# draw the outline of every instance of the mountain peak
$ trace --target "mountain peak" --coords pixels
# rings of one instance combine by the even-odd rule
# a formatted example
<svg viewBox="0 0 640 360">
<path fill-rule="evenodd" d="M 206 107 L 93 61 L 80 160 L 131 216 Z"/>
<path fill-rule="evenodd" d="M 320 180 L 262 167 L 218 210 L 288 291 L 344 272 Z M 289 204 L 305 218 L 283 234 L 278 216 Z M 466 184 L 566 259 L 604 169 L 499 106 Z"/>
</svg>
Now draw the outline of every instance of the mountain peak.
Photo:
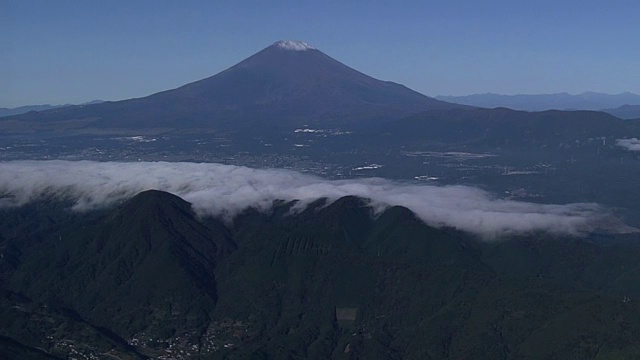
<svg viewBox="0 0 640 360">
<path fill-rule="evenodd" d="M 416 92 L 396 83 L 375 79 L 343 64 L 302 41 L 282 40 L 274 43 L 216 75 L 173 89 L 141 98 L 81 107 L 77 106 L 46 113 L 22 115 L 26 119 L 51 119 L 56 120 L 85 119 L 97 128 L 129 128 L 133 129 L 165 127 L 175 129 L 193 128 L 197 127 L 223 129 L 239 134 L 254 128 L 257 123 L 271 131 L 299 127 L 303 124 L 316 124 L 324 126 L 358 126 L 368 121 L 382 121 L 401 118 L 424 111 L 461 108 L 462 106 L 439 101 Z"/>
<path fill-rule="evenodd" d="M 302 51 L 311 50 L 315 49 L 315 48 L 306 43 L 301 41 L 289 40 L 282 40 L 272 44 L 275 46 L 282 49 L 296 51 Z"/>
</svg>

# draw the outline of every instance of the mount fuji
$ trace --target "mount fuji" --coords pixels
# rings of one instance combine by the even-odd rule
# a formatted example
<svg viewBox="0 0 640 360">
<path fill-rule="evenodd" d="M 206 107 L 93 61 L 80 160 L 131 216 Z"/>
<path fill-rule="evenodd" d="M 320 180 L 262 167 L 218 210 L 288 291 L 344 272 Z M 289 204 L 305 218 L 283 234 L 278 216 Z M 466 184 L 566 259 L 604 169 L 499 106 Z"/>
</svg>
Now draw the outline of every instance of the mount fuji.
<svg viewBox="0 0 640 360">
<path fill-rule="evenodd" d="M 359 72 L 341 63 L 306 43 L 299 41 L 279 41 L 237 64 L 213 76 L 180 87 L 141 98 L 32 113 L 14 117 L 14 119 L 40 124 L 54 122 L 66 127 L 109 129 L 140 129 L 149 128 L 182 129 L 197 128 L 233 130 L 240 128 L 268 127 L 272 128 L 298 126 L 302 124 L 353 125 L 397 119 L 424 111 L 462 108 L 466 106 L 444 102 L 428 97 L 397 83 L 379 80 Z"/>
</svg>

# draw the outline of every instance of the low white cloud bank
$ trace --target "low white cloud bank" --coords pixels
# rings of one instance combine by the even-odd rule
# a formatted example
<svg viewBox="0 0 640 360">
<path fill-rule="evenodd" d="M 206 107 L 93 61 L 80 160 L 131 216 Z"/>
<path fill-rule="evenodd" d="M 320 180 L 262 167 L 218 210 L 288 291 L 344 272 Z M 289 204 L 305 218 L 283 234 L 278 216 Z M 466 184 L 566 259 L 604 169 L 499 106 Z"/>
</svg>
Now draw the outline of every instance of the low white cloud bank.
<svg viewBox="0 0 640 360">
<path fill-rule="evenodd" d="M 144 190 L 155 189 L 170 192 L 192 203 L 195 210 L 201 214 L 231 217 L 247 207 L 270 208 L 274 200 L 299 200 L 303 205 L 322 197 L 334 200 L 347 195 L 354 195 L 370 199 L 371 205 L 380 210 L 389 205 L 402 205 L 415 212 L 420 219 L 433 226 L 449 226 L 485 236 L 504 235 L 542 230 L 562 234 L 579 234 L 592 230 L 606 218 L 599 205 L 586 203 L 559 205 L 547 205 L 499 199 L 480 189 L 464 186 L 428 186 L 403 183 L 377 178 L 346 180 L 329 180 L 292 171 L 275 169 L 262 169 L 207 163 L 140 162 L 132 163 L 78 161 L 13 161 L 0 164 L 0 206 L 18 206 L 45 196 L 57 196 L 73 200 L 75 210 L 85 210 L 108 205 L 129 198 Z"/>
<path fill-rule="evenodd" d="M 616 142 L 617 145 L 626 149 L 630 151 L 640 151 L 640 139 L 635 138 L 631 138 L 629 139 L 617 139 Z"/>
</svg>

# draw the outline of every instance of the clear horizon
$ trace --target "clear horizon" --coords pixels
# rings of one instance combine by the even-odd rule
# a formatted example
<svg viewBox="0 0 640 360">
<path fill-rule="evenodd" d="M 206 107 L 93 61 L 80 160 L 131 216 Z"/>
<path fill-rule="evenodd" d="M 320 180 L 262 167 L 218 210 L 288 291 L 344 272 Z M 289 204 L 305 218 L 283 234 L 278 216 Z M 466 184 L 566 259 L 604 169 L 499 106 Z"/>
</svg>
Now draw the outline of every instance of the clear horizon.
<svg viewBox="0 0 640 360">
<path fill-rule="evenodd" d="M 636 64 L 640 54 L 640 32 L 635 18 L 640 12 L 640 3 L 636 1 L 613 1 L 605 3 L 593 1 L 540 1 L 524 5 L 513 1 L 455 2 L 407 1 L 389 4 L 382 2 L 309 2 L 256 4 L 246 1 L 222 2 L 190 1 L 182 3 L 165 1 L 61 2 L 7 0 L 0 3 L 0 46 L 6 49 L 0 59 L 0 107 L 12 108 L 26 105 L 82 103 L 94 100 L 118 100 L 145 96 L 214 75 L 279 40 L 302 40 L 344 64 L 375 78 L 396 82 L 429 96 L 487 93 L 508 94 L 534 94 L 598 92 L 612 94 L 627 92 L 640 94 L 640 73 Z"/>
</svg>

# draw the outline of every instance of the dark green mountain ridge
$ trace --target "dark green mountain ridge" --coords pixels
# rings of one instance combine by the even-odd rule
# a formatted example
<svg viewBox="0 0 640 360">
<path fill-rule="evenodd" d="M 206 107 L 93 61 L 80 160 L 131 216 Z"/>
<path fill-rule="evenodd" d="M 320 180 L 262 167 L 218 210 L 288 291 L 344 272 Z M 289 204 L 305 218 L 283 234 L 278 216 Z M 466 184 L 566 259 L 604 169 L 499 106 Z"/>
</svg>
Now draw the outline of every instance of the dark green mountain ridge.
<svg viewBox="0 0 640 360">
<path fill-rule="evenodd" d="M 270 212 L 247 209 L 230 223 L 195 216 L 188 203 L 174 195 L 149 190 L 112 209 L 80 214 L 70 212 L 65 204 L 51 200 L 32 206 L 0 209 L 0 236 L 4 256 L 9 245 L 15 247 L 12 263 L 4 267 L 8 257 L 3 257 L 1 354 L 37 353 L 34 358 L 67 357 L 72 349 L 89 354 L 127 358 L 170 356 L 181 349 L 185 358 L 402 358 L 445 359 L 474 358 L 511 359 L 561 358 L 565 359 L 632 358 L 639 355 L 640 314 L 637 260 L 640 248 L 633 236 L 573 238 L 537 233 L 487 243 L 461 231 L 428 227 L 406 208 L 392 207 L 375 217 L 363 199 L 347 196 L 328 205 L 320 200 L 298 214 L 288 212 L 295 203 L 276 203 Z M 26 226 L 16 230 L 15 221 L 21 221 Z"/>
</svg>

